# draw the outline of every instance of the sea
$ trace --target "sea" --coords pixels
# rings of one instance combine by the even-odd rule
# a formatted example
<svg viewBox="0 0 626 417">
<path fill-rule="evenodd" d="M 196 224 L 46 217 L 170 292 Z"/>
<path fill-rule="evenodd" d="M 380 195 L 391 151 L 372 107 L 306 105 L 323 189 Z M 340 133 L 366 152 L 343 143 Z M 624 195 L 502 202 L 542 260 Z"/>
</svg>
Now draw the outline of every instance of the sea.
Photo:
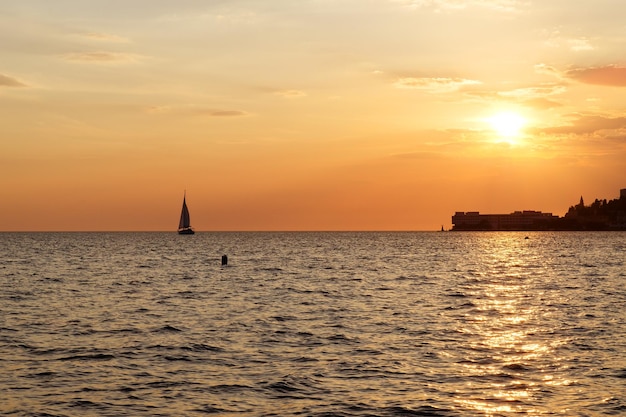
<svg viewBox="0 0 626 417">
<path fill-rule="evenodd" d="M 4 233 L 0 233 L 0 414 L 10 416 L 588 416 L 626 415 L 626 232 L 200 232 L 188 237 L 171 232 L 133 233 Z M 222 265 L 222 255 L 228 255 L 228 265 Z"/>
</svg>

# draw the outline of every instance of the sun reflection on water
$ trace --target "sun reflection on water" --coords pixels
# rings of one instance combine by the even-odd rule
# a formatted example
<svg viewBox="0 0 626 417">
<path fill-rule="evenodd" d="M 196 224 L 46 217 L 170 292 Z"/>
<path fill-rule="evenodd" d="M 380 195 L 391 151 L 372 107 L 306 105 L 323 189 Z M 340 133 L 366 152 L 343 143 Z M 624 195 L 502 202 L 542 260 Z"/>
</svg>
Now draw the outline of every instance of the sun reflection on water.
<svg viewBox="0 0 626 417">
<path fill-rule="evenodd" d="M 467 337 L 467 347 L 464 360 L 460 360 L 464 375 L 472 378 L 472 382 L 467 384 L 466 389 L 458 393 L 456 401 L 460 406 L 474 410 L 488 416 L 512 412 L 539 413 L 532 405 L 538 396 L 551 385 L 572 383 L 560 379 L 555 372 L 559 365 L 559 359 L 554 351 L 566 341 L 548 338 L 540 329 L 539 322 L 547 313 L 541 302 L 536 299 L 537 287 L 543 277 L 541 266 L 535 263 L 540 256 L 516 234 L 493 234 L 478 242 L 484 246 L 484 257 L 476 261 L 476 267 L 467 278 L 463 292 L 470 300 L 473 308 L 467 311 L 459 323 L 458 331 Z"/>
</svg>

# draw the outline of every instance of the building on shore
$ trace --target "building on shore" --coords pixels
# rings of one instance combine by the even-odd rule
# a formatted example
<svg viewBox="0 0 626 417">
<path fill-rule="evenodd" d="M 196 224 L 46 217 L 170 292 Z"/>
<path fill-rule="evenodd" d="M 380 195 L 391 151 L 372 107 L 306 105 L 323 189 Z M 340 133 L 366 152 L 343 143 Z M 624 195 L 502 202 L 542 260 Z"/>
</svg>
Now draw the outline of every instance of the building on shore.
<svg viewBox="0 0 626 417">
<path fill-rule="evenodd" d="M 550 230 L 552 223 L 558 220 L 558 216 L 549 213 L 545 213 L 538 211 L 524 210 L 526 211 L 516 211 L 510 214 L 481 214 L 478 212 L 456 212 L 452 219 L 453 226 L 452 230 L 503 230 L 514 231 L 543 230 Z"/>
<path fill-rule="evenodd" d="M 452 217 L 452 231 L 531 231 L 554 230 L 626 230 L 626 189 L 620 189 L 620 199 L 609 200 L 595 200 L 591 205 L 586 206 L 582 197 L 577 205 L 571 206 L 564 217 L 532 210 L 516 211 L 510 214 L 481 214 L 477 212 L 456 212 Z"/>
</svg>

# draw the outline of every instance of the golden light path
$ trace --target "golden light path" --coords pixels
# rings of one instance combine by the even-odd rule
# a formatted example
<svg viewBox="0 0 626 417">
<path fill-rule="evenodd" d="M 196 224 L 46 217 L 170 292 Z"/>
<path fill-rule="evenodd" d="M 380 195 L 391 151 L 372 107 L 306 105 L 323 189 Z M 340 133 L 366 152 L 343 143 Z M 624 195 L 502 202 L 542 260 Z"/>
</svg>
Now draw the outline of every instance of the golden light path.
<svg viewBox="0 0 626 417">
<path fill-rule="evenodd" d="M 479 390 L 484 383 L 491 384 L 491 395 L 484 398 L 456 398 L 457 402 L 465 407 L 476 410 L 487 416 L 493 416 L 503 413 L 525 412 L 540 413 L 534 409 L 529 409 L 527 405 L 545 386 L 572 383 L 564 381 L 552 373 L 558 368 L 559 358 L 555 354 L 555 349 L 566 341 L 537 337 L 537 323 L 548 313 L 535 303 L 529 302 L 527 297 L 542 276 L 541 268 L 534 264 L 539 257 L 512 236 L 503 235 L 484 240 L 485 253 L 489 253 L 469 286 L 469 292 L 476 309 L 466 316 L 465 322 L 458 328 L 462 332 L 475 338 L 468 345 L 482 357 L 473 359 L 464 364 L 466 374 L 476 378 L 475 382 L 468 383 L 467 389 Z M 543 375 L 539 378 L 526 376 L 527 368 Z"/>
</svg>

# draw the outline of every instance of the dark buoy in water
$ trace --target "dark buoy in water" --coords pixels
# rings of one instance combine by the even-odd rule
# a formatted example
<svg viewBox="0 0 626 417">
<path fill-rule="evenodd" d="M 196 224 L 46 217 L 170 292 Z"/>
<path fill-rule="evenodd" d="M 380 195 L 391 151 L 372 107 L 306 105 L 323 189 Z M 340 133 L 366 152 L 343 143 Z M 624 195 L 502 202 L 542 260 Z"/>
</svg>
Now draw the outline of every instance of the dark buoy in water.
<svg viewBox="0 0 626 417">
<path fill-rule="evenodd" d="M 222 266 L 226 266 L 228 263 L 228 259 L 227 255 L 222 255 L 221 260 L 221 264 Z"/>
<path fill-rule="evenodd" d="M 528 235 L 527 237 L 526 235 L 525 239 L 529 239 Z"/>
</svg>

